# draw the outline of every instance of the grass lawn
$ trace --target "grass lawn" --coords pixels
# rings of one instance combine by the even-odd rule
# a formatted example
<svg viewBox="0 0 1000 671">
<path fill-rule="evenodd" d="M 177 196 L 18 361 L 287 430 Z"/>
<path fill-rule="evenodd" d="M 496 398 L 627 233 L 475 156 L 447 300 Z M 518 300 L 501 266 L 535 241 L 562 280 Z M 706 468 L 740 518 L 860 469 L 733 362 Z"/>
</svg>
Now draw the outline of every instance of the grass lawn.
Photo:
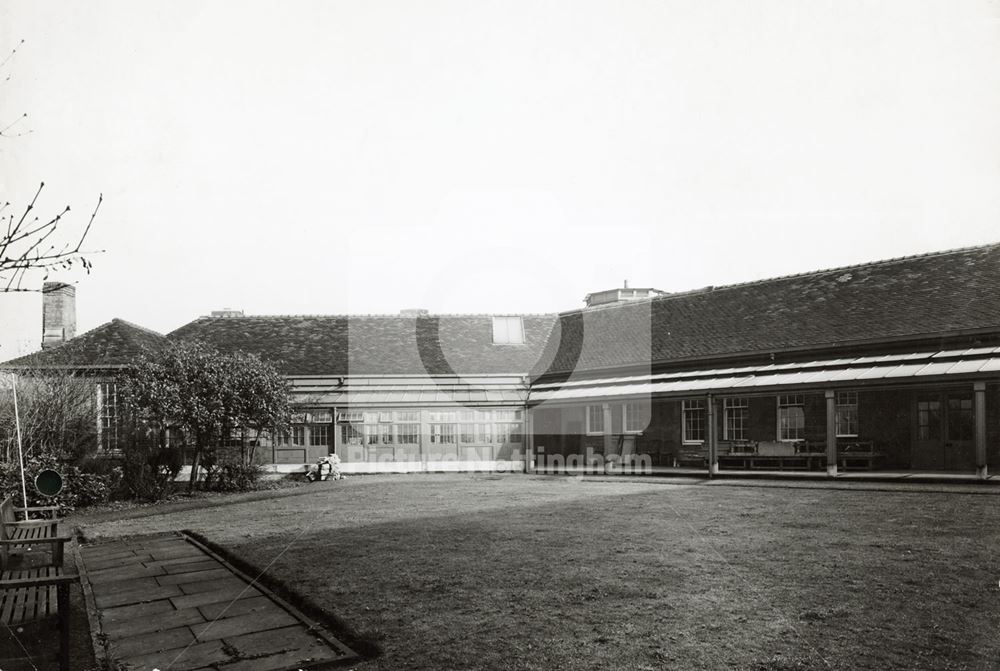
<svg viewBox="0 0 1000 671">
<path fill-rule="evenodd" d="M 178 505 L 116 513 L 82 515 L 70 520 L 92 538 L 177 529 L 195 530 L 347 622 L 362 636 L 377 642 L 384 653 L 354 667 L 358 669 L 614 669 L 996 669 L 1000 661 L 1000 493 L 847 490 L 818 487 L 775 487 L 519 476 L 417 475 L 353 477 L 258 499 L 221 499 L 208 508 Z"/>
</svg>

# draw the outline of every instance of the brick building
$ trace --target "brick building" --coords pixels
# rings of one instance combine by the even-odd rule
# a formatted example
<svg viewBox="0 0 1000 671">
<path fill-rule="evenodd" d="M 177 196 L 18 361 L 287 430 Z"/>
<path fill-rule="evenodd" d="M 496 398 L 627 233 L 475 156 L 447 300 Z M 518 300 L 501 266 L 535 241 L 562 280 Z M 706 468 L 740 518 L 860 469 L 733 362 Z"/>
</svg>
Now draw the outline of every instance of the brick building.
<svg viewBox="0 0 1000 671">
<path fill-rule="evenodd" d="M 985 473 L 1000 462 L 1000 245 L 989 245 L 721 287 L 586 308 L 561 314 L 538 365 L 534 370 L 528 404 L 537 466 L 562 465 L 570 455 L 589 455 L 593 462 L 629 462 L 632 455 L 645 455 L 651 467 L 693 466 L 720 469 L 907 469 Z"/>
<path fill-rule="evenodd" d="M 1000 245 L 995 244 L 680 293 L 624 288 L 590 293 L 583 308 L 555 315 L 430 315 L 417 310 L 390 316 L 245 316 L 233 310 L 198 319 L 164 336 L 118 319 L 42 352 L 8 362 L 7 367 L 68 366 L 90 371 L 101 386 L 104 447 L 112 448 L 113 371 L 144 349 L 154 349 L 173 339 L 198 339 L 224 351 L 249 350 L 274 363 L 288 379 L 296 409 L 295 425 L 261 447 L 280 468 L 296 469 L 331 451 L 340 455 L 348 472 L 440 470 L 601 468 L 700 469 L 922 470 L 985 474 L 1000 467 Z"/>
</svg>

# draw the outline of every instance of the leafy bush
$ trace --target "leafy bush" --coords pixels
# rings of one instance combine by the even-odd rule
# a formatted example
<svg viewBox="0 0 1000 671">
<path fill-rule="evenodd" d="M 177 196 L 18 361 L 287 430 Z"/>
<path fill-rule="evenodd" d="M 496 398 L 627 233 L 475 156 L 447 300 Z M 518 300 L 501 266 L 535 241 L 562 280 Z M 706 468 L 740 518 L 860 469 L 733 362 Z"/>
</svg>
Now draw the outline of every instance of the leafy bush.
<svg viewBox="0 0 1000 671">
<path fill-rule="evenodd" d="M 170 495 L 174 491 L 176 478 L 183 464 L 183 457 L 180 449 L 170 448 L 159 448 L 138 441 L 125 449 L 119 462 L 122 475 L 116 494 L 118 498 L 158 501 Z"/>
<path fill-rule="evenodd" d="M 201 465 L 206 469 L 205 488 L 223 492 L 240 491 L 247 491 L 256 489 L 261 476 L 265 473 L 265 469 L 257 457 L 248 457 L 245 450 L 238 448 L 216 448 L 205 452 Z"/>
<path fill-rule="evenodd" d="M 109 502 L 117 483 L 118 477 L 114 472 L 102 473 L 87 472 L 76 466 L 69 465 L 53 455 L 37 452 L 25 458 L 25 471 L 26 487 L 29 506 L 51 506 L 58 505 L 66 513 L 78 507 Z M 0 487 L 4 495 L 13 495 L 17 504 L 21 502 L 21 479 L 20 466 L 16 460 L 0 463 Z M 62 475 L 63 487 L 59 494 L 53 497 L 44 496 L 38 493 L 34 484 L 35 477 L 44 469 L 52 469 Z"/>
</svg>

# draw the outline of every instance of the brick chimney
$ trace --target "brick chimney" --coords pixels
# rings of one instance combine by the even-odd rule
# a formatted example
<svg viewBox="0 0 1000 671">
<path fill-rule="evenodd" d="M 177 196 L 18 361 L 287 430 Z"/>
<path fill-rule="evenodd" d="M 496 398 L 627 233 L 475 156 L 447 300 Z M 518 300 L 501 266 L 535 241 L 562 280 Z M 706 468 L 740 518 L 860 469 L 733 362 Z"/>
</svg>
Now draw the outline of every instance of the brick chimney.
<svg viewBox="0 0 1000 671">
<path fill-rule="evenodd" d="M 45 282 L 42 289 L 43 299 L 43 321 L 42 348 L 44 349 L 58 345 L 76 336 L 75 286 L 60 282 Z"/>
</svg>

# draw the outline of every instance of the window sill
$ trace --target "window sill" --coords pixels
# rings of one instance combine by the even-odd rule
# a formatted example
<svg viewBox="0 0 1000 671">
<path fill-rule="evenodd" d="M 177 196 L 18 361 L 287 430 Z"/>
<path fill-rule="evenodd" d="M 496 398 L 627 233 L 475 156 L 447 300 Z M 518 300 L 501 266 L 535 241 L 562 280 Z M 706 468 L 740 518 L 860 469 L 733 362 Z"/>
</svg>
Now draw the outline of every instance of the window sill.
<svg viewBox="0 0 1000 671">
<path fill-rule="evenodd" d="M 704 440 L 698 441 L 690 441 L 686 440 L 681 442 L 683 443 L 681 444 L 688 446 L 697 446 L 704 445 L 705 441 Z"/>
</svg>

